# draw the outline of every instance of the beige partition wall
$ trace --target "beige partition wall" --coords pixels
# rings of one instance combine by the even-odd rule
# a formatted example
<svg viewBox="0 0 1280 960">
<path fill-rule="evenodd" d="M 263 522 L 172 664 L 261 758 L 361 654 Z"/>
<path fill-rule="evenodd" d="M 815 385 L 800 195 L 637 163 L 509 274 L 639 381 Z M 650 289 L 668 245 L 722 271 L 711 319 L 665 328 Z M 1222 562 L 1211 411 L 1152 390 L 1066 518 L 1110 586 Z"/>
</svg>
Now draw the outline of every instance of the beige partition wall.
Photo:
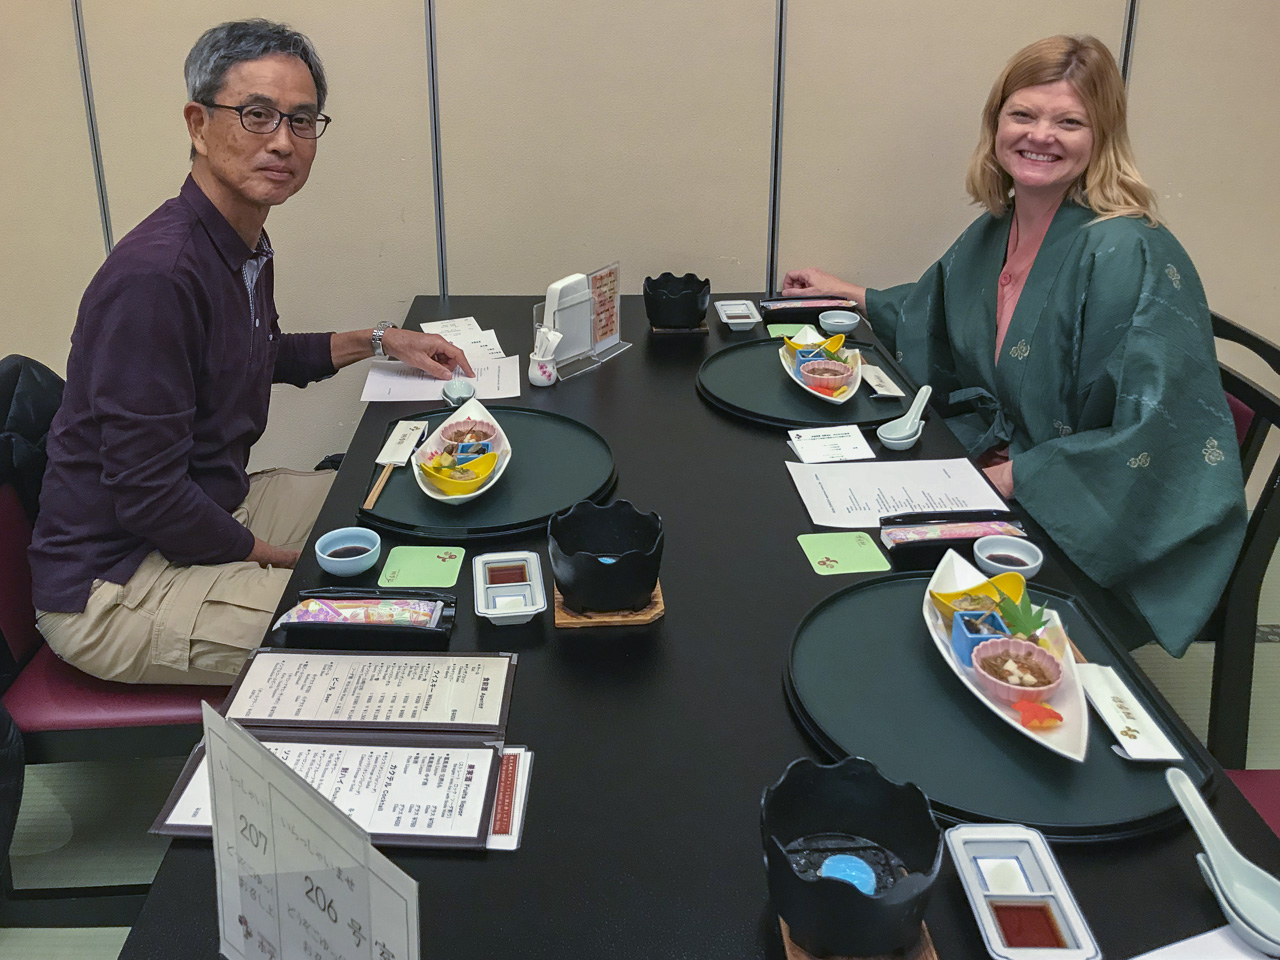
<svg viewBox="0 0 1280 960">
<path fill-rule="evenodd" d="M 1242 324 L 1280 342 L 1280 313 L 1276 306 L 1280 288 L 1280 194 L 1277 157 L 1280 152 L 1280 115 L 1275 102 L 1280 86 L 1280 61 L 1274 48 L 1280 33 L 1280 4 L 1255 0 L 1220 0 L 1209 5 L 1191 0 L 1163 0 L 1141 5 L 1130 85 L 1132 135 L 1142 171 L 1159 195 L 1161 211 L 1199 269 L 1212 307 Z"/>
<path fill-rule="evenodd" d="M 13 353 L 28 355 L 64 374 L 69 340 L 82 291 L 105 255 L 82 91 L 71 4 L 65 0 L 37 0 L 6 6 L 0 37 L 0 112 L 6 128 L 0 140 L 0 324 L 1 356 Z"/>
<path fill-rule="evenodd" d="M 312 38 L 326 67 L 330 95 L 324 111 L 335 119 L 321 140 L 309 182 L 301 192 L 272 213 L 266 225 L 276 251 L 277 303 L 285 331 L 346 329 L 371 326 L 381 319 L 401 321 L 414 294 L 437 292 L 424 4 L 419 0 L 389 0 L 357 7 L 341 2 L 236 2 L 176 3 L 165 0 L 83 0 L 113 226 L 118 239 L 179 188 L 189 168 L 189 143 L 181 111 L 186 99 L 182 70 L 187 51 L 205 29 L 223 20 L 257 16 L 286 21 Z M 364 373 L 361 366 L 301 392 L 292 387 L 275 387 L 269 432 L 254 452 L 254 465 L 309 466 L 325 454 L 344 449 L 363 408 L 358 399 Z"/>
<path fill-rule="evenodd" d="M 790 0 L 788 6 L 778 283 L 787 269 L 817 265 L 857 283 L 881 287 L 917 279 L 977 213 L 964 192 L 964 171 L 977 137 L 979 114 L 992 83 L 1009 57 L 1027 43 L 1055 33 L 1093 33 L 1118 54 L 1125 11 L 1125 0 L 1082 0 L 1069 4 L 990 0 L 920 5 L 888 0 L 870 0 L 854 5 L 834 0 Z"/>
<path fill-rule="evenodd" d="M 558 277 L 621 260 L 624 293 L 639 293 L 643 277 L 665 270 L 694 271 L 711 279 L 714 292 L 760 288 L 765 271 L 773 64 L 776 11 L 775 0 L 648 0 L 643 4 L 566 0 L 551 5 L 471 0 L 438 4 L 437 18 L 447 266 L 451 293 L 539 293 Z"/>
</svg>

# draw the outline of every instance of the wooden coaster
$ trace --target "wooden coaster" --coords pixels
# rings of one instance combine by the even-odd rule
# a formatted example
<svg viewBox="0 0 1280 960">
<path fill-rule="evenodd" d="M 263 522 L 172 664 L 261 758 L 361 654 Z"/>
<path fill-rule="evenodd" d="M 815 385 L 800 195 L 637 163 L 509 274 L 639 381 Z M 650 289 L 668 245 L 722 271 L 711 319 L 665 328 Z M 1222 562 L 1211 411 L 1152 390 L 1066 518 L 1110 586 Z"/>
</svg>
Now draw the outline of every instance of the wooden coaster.
<svg viewBox="0 0 1280 960">
<path fill-rule="evenodd" d="M 909 950 L 896 952 L 873 958 L 854 958 L 832 957 L 826 960 L 937 960 L 939 959 L 926 924 L 922 924 L 922 934 L 914 947 Z M 817 960 L 813 956 L 799 947 L 790 939 L 788 924 L 779 916 L 779 922 L 787 960 Z"/>
<path fill-rule="evenodd" d="M 709 335 L 709 327 L 704 319 L 698 326 L 692 327 L 664 328 L 650 326 L 651 333 L 659 335 Z"/>
<path fill-rule="evenodd" d="M 558 628 L 601 627 L 646 625 L 659 619 L 665 614 L 665 609 L 660 580 L 655 587 L 649 605 L 638 611 L 592 612 L 578 613 L 567 609 L 564 605 L 563 598 L 559 590 L 553 586 L 554 596 L 554 624 Z"/>
</svg>

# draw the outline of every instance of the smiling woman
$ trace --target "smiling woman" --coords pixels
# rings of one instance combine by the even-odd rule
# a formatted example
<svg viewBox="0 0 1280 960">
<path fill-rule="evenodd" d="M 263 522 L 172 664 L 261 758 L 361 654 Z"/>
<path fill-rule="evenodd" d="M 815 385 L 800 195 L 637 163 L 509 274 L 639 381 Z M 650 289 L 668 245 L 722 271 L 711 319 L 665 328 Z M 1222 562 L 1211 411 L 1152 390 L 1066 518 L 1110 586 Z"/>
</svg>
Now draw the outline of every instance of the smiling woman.
<svg viewBox="0 0 1280 960">
<path fill-rule="evenodd" d="M 1153 193 L 1137 172 L 1128 138 L 1124 85 L 1111 53 L 1096 38 L 1056 36 L 1036 42 L 1015 54 L 997 79 L 982 111 L 979 140 L 965 179 L 970 197 L 987 210 L 917 282 L 885 290 L 866 289 L 812 268 L 787 273 L 783 294 L 848 297 L 859 302 L 875 331 L 919 383 L 929 383 L 954 415 L 947 422 L 1004 496 L 1015 497 L 1079 567 L 1098 583 L 1130 597 L 1166 648 L 1180 656 L 1210 614 L 1235 563 L 1244 532 L 1245 512 L 1234 428 L 1218 378 L 1207 303 L 1193 264 L 1156 215 Z"/>
</svg>

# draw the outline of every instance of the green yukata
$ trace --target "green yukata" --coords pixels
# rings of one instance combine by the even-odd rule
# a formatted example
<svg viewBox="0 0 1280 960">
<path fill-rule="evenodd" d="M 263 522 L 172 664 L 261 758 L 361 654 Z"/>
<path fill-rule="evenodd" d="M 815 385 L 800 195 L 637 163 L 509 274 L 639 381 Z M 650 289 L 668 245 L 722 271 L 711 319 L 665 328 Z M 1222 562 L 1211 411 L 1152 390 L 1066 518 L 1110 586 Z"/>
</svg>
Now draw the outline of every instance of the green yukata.
<svg viewBox="0 0 1280 960">
<path fill-rule="evenodd" d="M 1171 654 L 1181 657 L 1210 615 L 1236 563 L 1247 520 L 1235 427 L 1222 389 L 1205 295 L 1191 260 L 1169 231 L 1127 216 L 1096 222 L 1092 210 L 1064 200 L 1043 241 L 1012 316 L 998 365 L 995 360 L 997 292 L 1013 214 L 977 218 L 917 283 L 867 292 L 865 309 L 875 331 L 916 381 L 931 383 L 939 400 L 972 401 L 975 411 L 947 421 L 972 456 L 1009 446 L 1016 497 L 1074 563 L 1097 583 L 1130 599 Z"/>
</svg>

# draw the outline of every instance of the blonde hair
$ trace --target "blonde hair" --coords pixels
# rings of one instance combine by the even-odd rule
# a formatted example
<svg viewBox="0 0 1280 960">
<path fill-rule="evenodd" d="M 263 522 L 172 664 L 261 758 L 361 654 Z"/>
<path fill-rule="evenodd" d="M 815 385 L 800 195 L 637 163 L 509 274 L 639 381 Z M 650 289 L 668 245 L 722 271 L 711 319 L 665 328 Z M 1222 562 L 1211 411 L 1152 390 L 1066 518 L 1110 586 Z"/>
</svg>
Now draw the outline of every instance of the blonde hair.
<svg viewBox="0 0 1280 960">
<path fill-rule="evenodd" d="M 1038 41 L 1015 53 L 995 82 L 981 114 L 980 137 L 966 173 L 966 189 L 975 203 L 985 206 L 994 216 L 1002 216 L 1009 207 L 1013 180 L 995 158 L 995 139 L 1001 109 L 1010 95 L 1027 87 L 1063 81 L 1069 82 L 1083 103 L 1093 134 L 1092 154 L 1084 174 L 1068 189 L 1067 198 L 1096 212 L 1099 220 L 1122 216 L 1143 217 L 1153 226 L 1159 222 L 1155 194 L 1138 173 L 1127 131 L 1125 89 L 1112 53 L 1094 36 L 1069 37 L 1059 35 Z"/>
</svg>

